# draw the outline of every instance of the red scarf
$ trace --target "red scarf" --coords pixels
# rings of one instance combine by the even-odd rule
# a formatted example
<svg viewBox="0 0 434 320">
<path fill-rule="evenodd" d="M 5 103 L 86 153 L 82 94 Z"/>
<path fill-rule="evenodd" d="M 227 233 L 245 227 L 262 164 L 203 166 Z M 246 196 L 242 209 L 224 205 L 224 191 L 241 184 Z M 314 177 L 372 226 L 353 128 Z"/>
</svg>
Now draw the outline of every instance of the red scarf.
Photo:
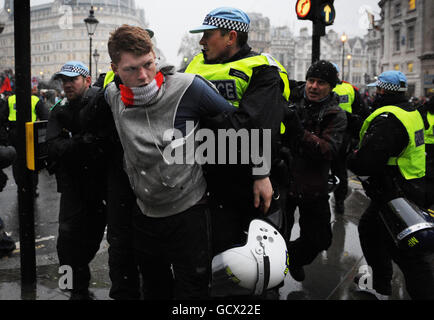
<svg viewBox="0 0 434 320">
<path fill-rule="evenodd" d="M 135 87 L 131 88 L 126 86 L 122 84 L 119 85 L 121 96 L 122 101 L 126 107 L 144 105 L 148 103 L 157 95 L 160 88 L 164 81 L 164 77 L 162 73 L 158 72 L 152 82 L 145 86 L 141 87 Z"/>
</svg>

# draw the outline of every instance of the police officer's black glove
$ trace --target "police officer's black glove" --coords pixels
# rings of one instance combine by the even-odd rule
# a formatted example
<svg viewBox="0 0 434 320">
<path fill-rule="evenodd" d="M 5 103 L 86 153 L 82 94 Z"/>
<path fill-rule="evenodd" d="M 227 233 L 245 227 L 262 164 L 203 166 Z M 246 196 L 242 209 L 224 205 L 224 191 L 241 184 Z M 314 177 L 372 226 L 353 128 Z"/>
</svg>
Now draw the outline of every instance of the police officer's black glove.
<svg viewBox="0 0 434 320">
<path fill-rule="evenodd" d="M 300 139 L 304 134 L 304 128 L 301 122 L 297 112 L 295 108 L 291 107 L 284 109 L 284 117 L 283 122 L 285 126 L 285 136 L 286 136 L 290 139 Z"/>
<path fill-rule="evenodd" d="M 4 170 L 0 170 L 0 193 L 3 190 L 6 185 L 8 178 L 8 176 L 2 171 Z"/>
</svg>

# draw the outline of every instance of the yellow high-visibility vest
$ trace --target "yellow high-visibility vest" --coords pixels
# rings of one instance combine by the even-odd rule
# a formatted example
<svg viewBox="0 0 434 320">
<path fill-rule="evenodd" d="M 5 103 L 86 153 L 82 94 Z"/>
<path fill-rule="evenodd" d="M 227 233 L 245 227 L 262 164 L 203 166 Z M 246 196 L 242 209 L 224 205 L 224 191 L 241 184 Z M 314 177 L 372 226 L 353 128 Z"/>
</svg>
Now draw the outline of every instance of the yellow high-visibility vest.
<svg viewBox="0 0 434 320">
<path fill-rule="evenodd" d="M 429 125 L 428 129 L 426 130 L 425 131 L 425 144 L 434 144 L 434 114 L 427 112 L 427 118 Z"/>
<path fill-rule="evenodd" d="M 409 137 L 409 142 L 407 146 L 399 156 L 389 158 L 387 165 L 397 165 L 403 177 L 407 180 L 424 177 L 426 170 L 426 161 L 424 137 L 424 126 L 422 117 L 418 111 L 406 111 L 396 106 L 391 105 L 382 107 L 373 112 L 364 122 L 360 132 L 360 145 L 362 145 L 363 138 L 371 122 L 379 115 L 383 113 L 389 112 L 396 116 L 399 119 L 406 129 Z"/>
<path fill-rule="evenodd" d="M 106 74 L 104 79 L 104 83 L 103 87 L 105 88 L 108 84 L 114 80 L 115 73 L 111 70 L 109 70 Z"/>
<path fill-rule="evenodd" d="M 343 82 L 340 84 L 336 85 L 333 91 L 338 94 L 339 98 L 339 106 L 345 111 L 352 113 L 352 105 L 355 99 L 355 90 L 352 85 L 348 83 Z"/>
<path fill-rule="evenodd" d="M 204 58 L 203 53 L 196 55 L 186 69 L 185 72 L 188 73 L 198 74 L 210 81 L 216 86 L 222 96 L 229 102 L 237 108 L 250 83 L 254 68 L 263 65 L 271 65 L 277 67 L 281 78 L 284 84 L 283 97 L 288 101 L 290 94 L 290 90 L 287 72 L 283 66 L 270 55 L 264 54 L 254 56 L 227 63 L 217 64 L 206 64 Z M 281 125 L 281 133 L 284 133 L 285 129 L 283 123 Z"/>
<path fill-rule="evenodd" d="M 13 95 L 8 98 L 9 111 L 9 115 L 8 120 L 11 121 L 16 121 L 16 95 Z M 40 99 L 36 96 L 32 95 L 31 98 L 31 108 L 32 122 L 35 122 L 37 118 L 36 111 L 36 106 Z"/>
</svg>

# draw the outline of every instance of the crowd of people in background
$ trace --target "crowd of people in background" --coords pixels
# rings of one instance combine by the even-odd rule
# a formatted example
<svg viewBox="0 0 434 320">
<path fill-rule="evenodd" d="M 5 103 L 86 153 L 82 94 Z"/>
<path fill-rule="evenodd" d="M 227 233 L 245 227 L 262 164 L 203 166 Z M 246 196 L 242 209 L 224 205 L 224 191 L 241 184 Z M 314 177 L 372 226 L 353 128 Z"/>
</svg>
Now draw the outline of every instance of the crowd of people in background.
<svg viewBox="0 0 434 320">
<path fill-rule="evenodd" d="M 63 99 L 65 95 L 63 91 L 58 89 L 60 87 L 60 82 L 56 84 L 55 88 L 50 88 L 49 84 L 39 79 L 38 78 L 38 83 L 42 83 L 36 86 L 37 90 L 36 95 L 45 103 L 49 106 L 51 106 L 58 102 L 59 100 Z M 3 71 L 0 75 L 0 97 L 5 100 L 10 93 L 15 92 L 15 75 L 12 69 L 8 69 Z M 371 107 L 375 97 L 375 90 L 370 90 L 361 88 L 359 88 L 361 98 L 366 106 Z M 412 103 L 415 107 L 419 107 L 427 103 L 434 94 L 431 95 L 415 97 L 417 96 L 407 95 L 410 103 Z M 296 81 L 302 81 L 301 79 Z"/>
</svg>

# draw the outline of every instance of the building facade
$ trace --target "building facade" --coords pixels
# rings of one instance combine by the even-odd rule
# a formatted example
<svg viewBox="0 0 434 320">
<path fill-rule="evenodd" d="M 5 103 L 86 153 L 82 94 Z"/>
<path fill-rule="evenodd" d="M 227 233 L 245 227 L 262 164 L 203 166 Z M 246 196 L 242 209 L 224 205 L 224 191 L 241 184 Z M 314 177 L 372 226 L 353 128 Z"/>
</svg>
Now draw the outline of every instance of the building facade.
<svg viewBox="0 0 434 320">
<path fill-rule="evenodd" d="M 383 53 L 384 48 L 382 47 L 383 39 L 381 33 L 378 27 L 372 24 L 364 38 L 366 46 L 366 51 L 368 59 L 368 68 L 366 74 L 367 82 L 374 82 L 376 76 L 380 75 L 381 65 L 381 60 Z"/>
<path fill-rule="evenodd" d="M 295 45 L 294 41 L 293 36 L 288 26 L 283 26 L 281 27 L 271 27 L 271 33 L 270 54 L 282 64 L 286 70 L 290 79 L 294 78 L 294 55 Z"/>
<path fill-rule="evenodd" d="M 380 29 L 382 46 L 381 53 L 380 67 L 382 71 L 393 69 L 402 71 L 407 76 L 409 87 L 408 94 L 411 96 L 421 96 L 434 93 L 434 32 L 433 28 L 434 10 L 434 4 L 432 0 L 382 0 L 378 2 L 381 9 L 381 19 L 378 24 Z"/>
<path fill-rule="evenodd" d="M 350 38 L 343 42 L 338 34 L 334 30 L 330 29 L 320 40 L 320 59 L 331 61 L 337 65 L 340 71 L 339 75 L 341 79 L 347 81 L 362 89 L 366 84 L 369 62 L 369 57 L 365 40 L 359 37 Z M 308 32 L 308 28 L 302 28 L 299 35 L 293 38 L 294 46 L 293 64 L 294 66 L 294 79 L 300 81 L 304 81 L 307 71 L 311 64 L 312 41 L 312 37 Z"/>
<path fill-rule="evenodd" d="M 270 21 L 268 17 L 263 17 L 261 13 L 247 13 L 250 19 L 249 38 L 248 42 L 254 51 L 262 53 L 269 53 L 270 51 L 271 39 L 270 28 Z"/>
<path fill-rule="evenodd" d="M 99 22 L 92 38 L 92 80 L 96 77 L 97 73 L 103 73 L 110 69 L 110 58 L 107 51 L 107 43 L 110 33 L 117 27 L 125 23 L 146 28 L 147 24 L 144 17 L 144 10 L 136 8 L 134 0 L 54 0 L 53 2 L 31 7 L 31 68 L 32 76 L 47 82 L 57 72 L 66 61 L 73 60 L 79 60 L 89 66 L 89 49 L 90 41 L 84 19 L 88 17 L 92 5 L 95 17 Z M 11 69 L 15 68 L 14 49 L 13 1 L 7 0 L 0 17 L 1 21 L 5 22 L 5 27 L 0 36 L 0 70 Z M 99 58 L 97 64 L 93 56 L 96 49 L 99 54 Z"/>
</svg>

